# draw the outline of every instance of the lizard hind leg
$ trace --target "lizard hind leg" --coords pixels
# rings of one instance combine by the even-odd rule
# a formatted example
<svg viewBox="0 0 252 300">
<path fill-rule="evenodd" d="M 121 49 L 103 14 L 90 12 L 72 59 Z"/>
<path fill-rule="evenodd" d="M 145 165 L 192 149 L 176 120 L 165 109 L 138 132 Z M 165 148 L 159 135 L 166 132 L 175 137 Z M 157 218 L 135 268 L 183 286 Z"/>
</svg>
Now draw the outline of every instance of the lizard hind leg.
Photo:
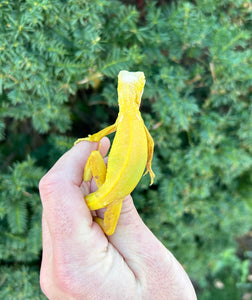
<svg viewBox="0 0 252 300">
<path fill-rule="evenodd" d="M 90 181 L 93 177 L 96 183 L 98 188 L 104 183 L 106 176 L 106 166 L 100 152 L 96 150 L 97 151 L 92 151 L 87 161 L 84 171 L 83 177 L 84 181 Z M 98 217 L 94 217 L 94 221 L 101 227 L 105 234 L 109 235 L 108 236 L 113 234 L 115 230 L 121 210 L 123 199 L 113 201 L 106 206 L 106 210 L 104 214 L 104 219 Z"/>
<path fill-rule="evenodd" d="M 90 181 L 92 178 L 93 177 L 96 183 L 98 188 L 104 183 L 106 176 L 106 166 L 104 162 L 103 158 L 99 151 L 95 150 L 96 151 L 92 151 L 86 163 L 85 170 L 84 168 L 83 180 L 86 181 Z"/>
</svg>

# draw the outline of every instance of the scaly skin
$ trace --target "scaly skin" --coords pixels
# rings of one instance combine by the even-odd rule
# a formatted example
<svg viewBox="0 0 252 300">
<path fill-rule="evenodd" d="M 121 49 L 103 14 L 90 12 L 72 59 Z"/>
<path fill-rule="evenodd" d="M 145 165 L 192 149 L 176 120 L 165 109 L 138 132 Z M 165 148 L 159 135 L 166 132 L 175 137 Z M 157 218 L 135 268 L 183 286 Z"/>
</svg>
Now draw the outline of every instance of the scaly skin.
<svg viewBox="0 0 252 300">
<path fill-rule="evenodd" d="M 144 72 L 133 72 L 121 71 L 118 76 L 119 113 L 115 123 L 93 135 L 90 135 L 86 138 L 78 139 L 75 144 L 81 141 L 99 142 L 105 136 L 116 131 L 115 137 L 110 151 L 108 160 L 107 167 L 105 165 L 99 151 L 93 151 L 88 160 L 84 172 L 84 181 L 90 181 L 93 176 L 99 189 L 85 197 L 86 202 L 90 210 L 95 210 L 106 207 L 106 211 L 104 215 L 104 220 L 96 217 L 95 220 L 107 235 L 113 234 L 119 217 L 123 199 L 133 191 L 141 178 L 146 167 L 150 175 L 152 184 L 155 176 L 151 168 L 151 163 L 153 155 L 154 143 L 150 134 L 145 126 L 139 110 L 142 95 L 145 82 Z"/>
</svg>

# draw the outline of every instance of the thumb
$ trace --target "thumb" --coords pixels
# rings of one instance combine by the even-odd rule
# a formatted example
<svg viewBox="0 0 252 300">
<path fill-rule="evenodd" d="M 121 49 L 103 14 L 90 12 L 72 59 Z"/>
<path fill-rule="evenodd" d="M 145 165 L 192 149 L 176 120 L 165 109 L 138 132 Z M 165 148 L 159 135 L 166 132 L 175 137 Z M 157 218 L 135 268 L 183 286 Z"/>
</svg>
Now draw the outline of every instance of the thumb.
<svg viewBox="0 0 252 300">
<path fill-rule="evenodd" d="M 145 244 L 149 244 L 153 240 L 160 242 L 156 238 L 144 223 L 138 213 L 134 205 L 132 197 L 129 195 L 124 199 L 121 211 L 117 226 L 114 234 L 108 237 L 109 241 L 114 245 L 126 259 L 129 254 L 131 257 L 132 253 L 142 251 L 139 249 L 143 249 Z"/>
<path fill-rule="evenodd" d="M 145 230 L 147 228 L 145 224 L 143 222 L 136 209 L 132 198 L 131 195 L 127 195 L 129 196 L 126 196 L 123 202 L 121 211 L 116 230 L 114 234 L 111 236 L 116 239 L 120 236 L 126 235 L 130 235 L 136 232 L 137 229 Z"/>
<path fill-rule="evenodd" d="M 114 234 L 108 237 L 110 242 L 119 252 L 124 258 L 126 262 L 135 275 L 141 282 L 151 294 L 159 295 L 161 289 L 167 296 L 167 299 L 197 299 L 190 280 L 184 269 L 170 251 L 164 247 L 164 246 L 147 227 L 139 216 L 135 207 L 131 196 L 130 195 L 125 198 L 123 204 L 121 214 L 119 218 L 118 224 Z M 158 282 L 158 290 L 156 290 L 155 282 Z"/>
</svg>

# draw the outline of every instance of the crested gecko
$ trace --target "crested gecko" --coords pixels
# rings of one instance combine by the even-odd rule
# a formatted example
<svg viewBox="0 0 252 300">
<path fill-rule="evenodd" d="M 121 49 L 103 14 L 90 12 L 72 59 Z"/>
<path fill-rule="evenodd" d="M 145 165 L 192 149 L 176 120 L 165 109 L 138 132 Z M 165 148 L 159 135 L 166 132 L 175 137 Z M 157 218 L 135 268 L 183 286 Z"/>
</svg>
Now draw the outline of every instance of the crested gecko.
<svg viewBox="0 0 252 300">
<path fill-rule="evenodd" d="M 123 201 L 126 196 L 132 192 L 140 180 L 146 167 L 146 173 L 150 173 L 151 185 L 155 176 L 152 170 L 151 165 L 154 147 L 154 142 L 148 130 L 145 125 L 140 113 L 139 108 L 145 83 L 145 77 L 143 72 L 136 72 L 120 71 L 118 78 L 118 94 L 119 112 L 115 123 L 94 134 L 87 137 L 78 139 L 75 144 L 82 141 L 99 142 L 103 137 L 116 131 L 116 133 L 110 151 L 108 159 L 107 166 L 105 164 L 99 150 L 92 151 L 87 161 L 84 171 L 83 180 L 90 181 L 93 177 L 97 185 L 98 190 L 85 196 L 85 200 L 90 210 L 97 210 L 105 207 L 104 219 L 94 217 L 94 221 L 98 223 L 103 230 L 105 234 L 110 235 L 114 233 L 120 213 Z"/>
</svg>

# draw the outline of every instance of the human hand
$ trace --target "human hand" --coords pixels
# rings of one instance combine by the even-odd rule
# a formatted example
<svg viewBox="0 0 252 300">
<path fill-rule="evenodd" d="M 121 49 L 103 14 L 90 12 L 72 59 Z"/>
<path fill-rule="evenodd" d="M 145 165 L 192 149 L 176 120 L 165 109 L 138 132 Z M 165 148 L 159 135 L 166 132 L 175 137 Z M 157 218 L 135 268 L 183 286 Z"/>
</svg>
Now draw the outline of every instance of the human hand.
<svg viewBox="0 0 252 300">
<path fill-rule="evenodd" d="M 104 234 L 99 225 L 95 223 L 83 197 L 90 191 L 90 184 L 83 182 L 83 172 L 86 161 L 92 150 L 98 149 L 98 143 L 82 142 L 75 146 L 61 157 L 47 174 L 40 181 L 40 193 L 43 206 L 42 226 L 43 234 L 43 254 L 40 277 L 41 287 L 46 296 L 51 300 L 78 299 L 146 299 L 165 299 L 172 300 L 197 299 L 193 287 L 185 271 L 175 258 L 147 228 L 136 211 L 131 197 L 127 196 L 124 201 L 121 213 L 115 233 L 108 237 Z M 109 140 L 105 137 L 101 142 L 101 154 L 105 156 L 109 148 Z"/>
</svg>

